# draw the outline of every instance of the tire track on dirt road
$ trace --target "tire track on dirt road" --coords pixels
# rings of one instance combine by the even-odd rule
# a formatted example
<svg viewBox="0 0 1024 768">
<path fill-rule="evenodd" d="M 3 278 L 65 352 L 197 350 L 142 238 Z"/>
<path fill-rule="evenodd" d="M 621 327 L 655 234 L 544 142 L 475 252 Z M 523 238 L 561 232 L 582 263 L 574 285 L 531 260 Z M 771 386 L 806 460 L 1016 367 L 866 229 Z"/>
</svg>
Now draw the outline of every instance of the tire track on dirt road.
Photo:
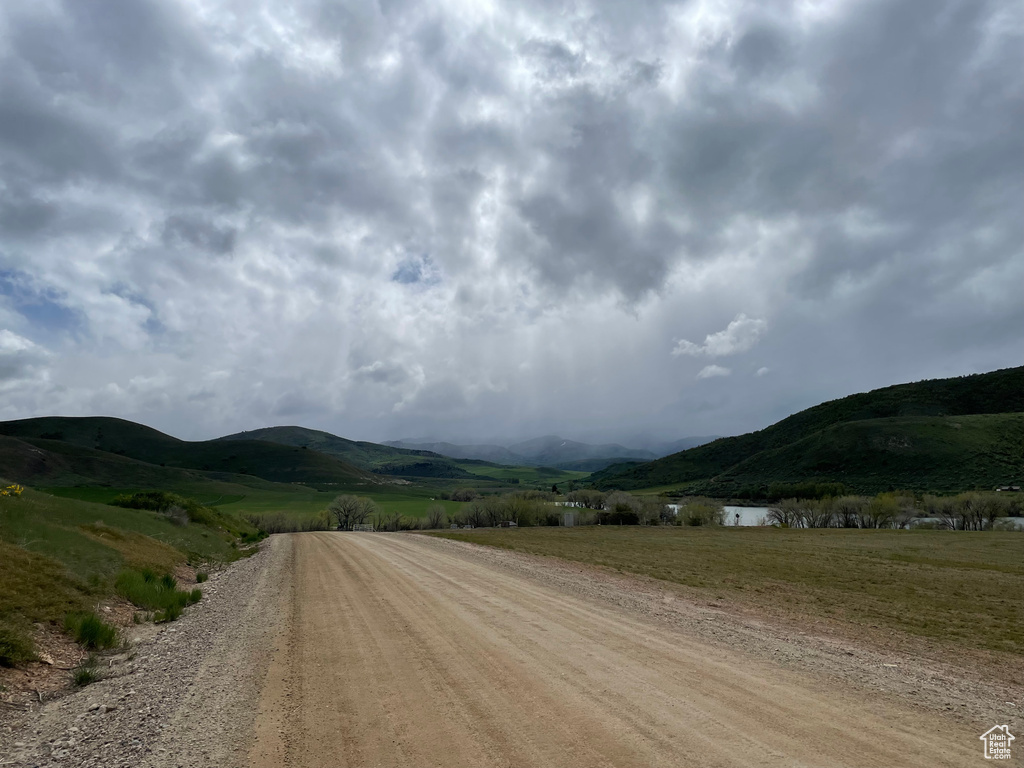
<svg viewBox="0 0 1024 768">
<path fill-rule="evenodd" d="M 253 768 L 332 766 L 473 766 L 796 766 L 928 766 L 964 766 L 978 762 L 977 736 L 956 721 L 798 674 L 691 637 L 632 612 L 596 603 L 462 555 L 442 542 L 418 536 L 322 532 L 289 536 L 286 545 L 295 548 L 294 584 L 288 585 L 292 599 L 262 693 L 249 760 Z"/>
</svg>

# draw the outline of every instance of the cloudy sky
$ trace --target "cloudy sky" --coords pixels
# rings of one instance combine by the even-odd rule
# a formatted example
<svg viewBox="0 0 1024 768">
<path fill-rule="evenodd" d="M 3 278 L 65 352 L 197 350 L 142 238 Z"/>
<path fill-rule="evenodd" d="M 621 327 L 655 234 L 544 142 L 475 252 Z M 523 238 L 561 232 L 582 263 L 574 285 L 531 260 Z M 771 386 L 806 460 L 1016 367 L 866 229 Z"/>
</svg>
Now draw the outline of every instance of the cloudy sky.
<svg viewBox="0 0 1024 768">
<path fill-rule="evenodd" d="M 301 424 L 367 440 L 422 436 L 464 440 L 527 437 L 554 432 L 577 439 L 664 438 L 749 431 L 826 399 L 898 382 L 992 370 L 1024 361 L 1024 3 L 974 0 L 742 2 L 407 2 L 403 0 L 5 0 L 0 7 L 0 419 L 52 414 L 122 416 L 192 440 L 272 424 Z"/>
</svg>

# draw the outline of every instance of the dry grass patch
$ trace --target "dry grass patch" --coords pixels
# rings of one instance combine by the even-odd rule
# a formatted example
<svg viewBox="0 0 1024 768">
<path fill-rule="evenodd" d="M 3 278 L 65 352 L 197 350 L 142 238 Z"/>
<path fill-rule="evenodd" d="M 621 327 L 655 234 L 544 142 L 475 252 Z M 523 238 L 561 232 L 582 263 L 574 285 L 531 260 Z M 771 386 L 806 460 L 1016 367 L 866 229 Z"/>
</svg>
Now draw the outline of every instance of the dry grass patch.
<svg viewBox="0 0 1024 768">
<path fill-rule="evenodd" d="M 115 550 L 123 556 L 126 564 L 140 568 L 149 566 L 170 571 L 182 558 L 182 553 L 169 545 L 141 533 L 112 527 L 101 522 L 92 524 L 79 526 L 79 530 L 89 538 Z"/>
</svg>

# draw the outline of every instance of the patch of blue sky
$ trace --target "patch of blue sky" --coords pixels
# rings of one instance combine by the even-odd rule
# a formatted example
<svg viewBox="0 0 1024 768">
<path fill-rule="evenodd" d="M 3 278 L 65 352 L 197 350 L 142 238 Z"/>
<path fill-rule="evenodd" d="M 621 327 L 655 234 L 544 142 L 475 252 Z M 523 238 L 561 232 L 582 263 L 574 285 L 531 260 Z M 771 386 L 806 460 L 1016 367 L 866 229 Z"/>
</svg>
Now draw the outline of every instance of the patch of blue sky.
<svg viewBox="0 0 1024 768">
<path fill-rule="evenodd" d="M 26 322 L 25 330 L 29 335 L 37 338 L 54 336 L 77 331 L 86 323 L 80 311 L 67 307 L 60 292 L 47 288 L 39 289 L 29 274 L 13 270 L 0 270 L 0 302 L 24 318 Z"/>
<path fill-rule="evenodd" d="M 421 256 L 407 258 L 400 263 L 391 277 L 391 281 L 406 285 L 433 285 L 440 282 L 440 277 L 429 255 L 425 254 Z"/>
</svg>

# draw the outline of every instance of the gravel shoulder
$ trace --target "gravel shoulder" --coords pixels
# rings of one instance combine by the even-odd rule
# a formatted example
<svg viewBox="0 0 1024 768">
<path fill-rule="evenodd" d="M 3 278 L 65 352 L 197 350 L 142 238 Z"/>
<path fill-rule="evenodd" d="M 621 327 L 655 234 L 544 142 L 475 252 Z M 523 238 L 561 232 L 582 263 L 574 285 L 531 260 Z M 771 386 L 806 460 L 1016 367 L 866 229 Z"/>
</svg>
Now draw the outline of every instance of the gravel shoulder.
<svg viewBox="0 0 1024 768">
<path fill-rule="evenodd" d="M 130 652 L 105 659 L 104 679 L 26 713 L 15 714 L 0 727 L 0 766 L 145 767 L 244 766 L 255 713 L 251 703 L 258 697 L 277 635 L 284 585 L 289 585 L 293 551 L 288 538 L 276 537 L 265 542 L 258 553 L 212 575 L 204 585 L 204 599 L 171 625 L 132 627 Z"/>
</svg>

